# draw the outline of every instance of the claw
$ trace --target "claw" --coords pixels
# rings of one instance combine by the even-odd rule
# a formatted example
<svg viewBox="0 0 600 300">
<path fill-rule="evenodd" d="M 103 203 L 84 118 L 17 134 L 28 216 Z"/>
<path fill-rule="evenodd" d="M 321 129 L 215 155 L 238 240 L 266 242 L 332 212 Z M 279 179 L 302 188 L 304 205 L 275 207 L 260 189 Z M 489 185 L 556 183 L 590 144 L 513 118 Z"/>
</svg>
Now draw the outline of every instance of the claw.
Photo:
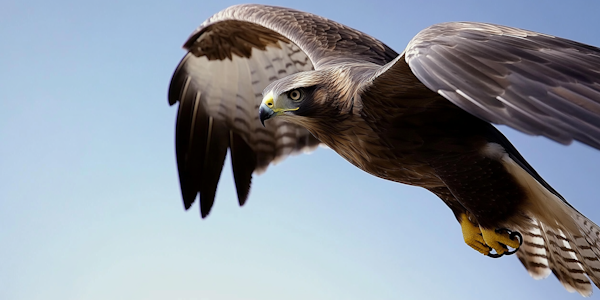
<svg viewBox="0 0 600 300">
<path fill-rule="evenodd" d="M 520 233 L 505 228 L 499 229 L 494 230 L 481 228 L 482 235 L 487 245 L 494 249 L 496 253 L 488 253 L 487 255 L 493 258 L 497 258 L 506 255 L 511 255 L 515 253 L 519 248 L 523 241 L 523 239 Z M 511 251 L 508 247 L 515 249 Z"/>
<path fill-rule="evenodd" d="M 497 258 L 506 255 L 511 255 L 517 252 L 523 241 L 522 235 L 518 232 L 504 228 L 495 230 L 483 228 L 470 220 L 467 214 L 462 214 L 460 220 L 460 222 L 465 243 L 477 251 L 492 258 Z M 509 250 L 510 246 L 513 250 Z M 495 249 L 495 253 L 491 252 Z"/>
</svg>

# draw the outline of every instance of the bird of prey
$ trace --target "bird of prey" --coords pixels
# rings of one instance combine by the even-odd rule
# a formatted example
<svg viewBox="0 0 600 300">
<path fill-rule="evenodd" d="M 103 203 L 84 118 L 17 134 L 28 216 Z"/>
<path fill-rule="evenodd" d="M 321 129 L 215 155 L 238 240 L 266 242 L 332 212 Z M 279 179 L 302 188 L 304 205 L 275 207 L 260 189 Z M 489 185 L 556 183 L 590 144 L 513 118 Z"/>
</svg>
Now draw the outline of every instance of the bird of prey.
<svg viewBox="0 0 600 300">
<path fill-rule="evenodd" d="M 553 272 L 567 290 L 589 296 L 594 284 L 600 287 L 600 228 L 575 209 L 536 172 L 510 143 L 492 124 L 503 124 L 532 135 L 542 135 L 563 144 L 576 140 L 600 150 L 600 49 L 563 38 L 499 25 L 465 22 L 443 23 L 426 28 L 415 36 L 401 55 L 369 35 L 319 16 L 287 8 L 259 5 L 237 5 L 211 16 L 192 34 L 184 45 L 188 51 L 174 72 L 168 95 L 170 105 L 179 102 L 176 129 L 176 154 L 183 200 L 186 210 L 199 197 L 202 218 L 209 214 L 226 154 L 229 148 L 239 203 L 243 205 L 248 196 L 252 174 L 291 154 L 309 150 L 322 143 L 362 170 L 384 179 L 425 188 L 439 197 L 453 212 L 461 226 L 465 242 L 480 253 L 496 257 L 515 252 L 533 278 L 543 278 Z"/>
</svg>

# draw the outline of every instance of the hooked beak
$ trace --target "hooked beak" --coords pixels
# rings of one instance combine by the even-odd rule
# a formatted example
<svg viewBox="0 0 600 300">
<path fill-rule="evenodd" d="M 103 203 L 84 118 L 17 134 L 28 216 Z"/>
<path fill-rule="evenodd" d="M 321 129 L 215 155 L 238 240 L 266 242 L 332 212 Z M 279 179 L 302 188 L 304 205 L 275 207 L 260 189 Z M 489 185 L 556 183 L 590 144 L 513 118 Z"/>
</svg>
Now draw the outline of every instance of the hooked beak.
<svg viewBox="0 0 600 300">
<path fill-rule="evenodd" d="M 281 115 L 289 111 L 295 111 L 299 109 L 299 107 L 293 108 L 282 107 L 285 103 L 280 105 L 276 107 L 276 105 L 274 101 L 273 92 L 269 92 L 264 98 L 259 108 L 259 117 L 261 122 L 264 128 L 264 121 L 272 117 L 277 115 Z"/>
<path fill-rule="evenodd" d="M 270 92 L 263 98 L 263 100 L 259 108 L 259 118 L 264 128 L 264 121 L 272 117 L 275 113 L 274 108 L 274 103 L 273 94 L 274 93 Z"/>
<path fill-rule="evenodd" d="M 260 106 L 259 109 L 259 118 L 263 127 L 265 126 L 264 123 L 264 121 L 270 118 L 276 113 L 263 102 Z"/>
</svg>

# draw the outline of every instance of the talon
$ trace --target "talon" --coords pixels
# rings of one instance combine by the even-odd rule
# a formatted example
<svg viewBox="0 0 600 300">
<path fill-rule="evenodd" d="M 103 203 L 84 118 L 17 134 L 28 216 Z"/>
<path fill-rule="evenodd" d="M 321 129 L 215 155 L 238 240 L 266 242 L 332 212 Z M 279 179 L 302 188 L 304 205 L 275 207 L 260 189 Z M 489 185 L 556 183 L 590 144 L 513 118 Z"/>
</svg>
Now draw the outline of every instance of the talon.
<svg viewBox="0 0 600 300">
<path fill-rule="evenodd" d="M 509 251 L 504 255 L 511 255 L 517 252 L 523 242 L 523 238 L 521 234 L 519 232 L 515 231 L 511 231 L 505 228 L 499 230 L 506 230 L 509 234 L 510 239 L 513 240 L 518 240 L 519 244 L 518 246 L 511 251 Z"/>
<path fill-rule="evenodd" d="M 480 227 L 477 223 L 472 222 L 469 218 L 467 214 L 462 214 L 460 218 L 461 227 L 465 243 L 477 251 L 492 258 L 498 258 L 507 255 L 511 255 L 517 252 L 520 246 L 523 242 L 522 236 L 519 232 L 510 230 L 505 228 L 493 230 Z M 491 253 L 493 249 L 496 253 Z M 509 250 L 510 246 L 513 250 Z"/>
<path fill-rule="evenodd" d="M 521 234 L 515 231 L 515 232 L 509 230 L 504 228 L 494 230 L 490 229 L 480 228 L 484 240 L 486 244 L 496 251 L 496 254 L 487 255 L 494 258 L 500 257 L 504 255 L 510 255 L 515 253 L 519 248 L 523 240 Z M 515 249 L 511 251 L 507 247 Z"/>
</svg>

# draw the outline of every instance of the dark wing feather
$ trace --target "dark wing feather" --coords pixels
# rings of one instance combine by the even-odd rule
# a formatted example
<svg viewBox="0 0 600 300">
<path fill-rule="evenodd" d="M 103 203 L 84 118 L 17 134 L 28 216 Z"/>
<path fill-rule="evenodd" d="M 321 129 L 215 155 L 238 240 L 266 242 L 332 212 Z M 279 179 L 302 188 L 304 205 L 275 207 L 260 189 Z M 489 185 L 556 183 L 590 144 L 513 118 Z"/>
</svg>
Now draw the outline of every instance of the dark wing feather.
<svg viewBox="0 0 600 300">
<path fill-rule="evenodd" d="M 429 88 L 470 113 L 492 123 L 504 124 L 533 135 L 542 135 L 564 144 L 577 140 L 596 148 L 600 149 L 600 49 L 595 47 L 552 36 L 514 28 L 490 24 L 462 22 L 434 25 L 420 32 L 409 44 L 405 52 L 406 61 L 417 78 Z"/>
<path fill-rule="evenodd" d="M 211 209 L 227 150 L 230 149 L 234 178 L 236 185 L 239 204 L 244 204 L 249 192 L 252 173 L 264 171 L 270 163 L 278 161 L 291 154 L 312 149 L 320 143 L 306 129 L 276 119 L 272 121 L 274 126 L 263 127 L 258 119 L 258 106 L 262 98 L 261 90 L 273 80 L 294 72 L 313 69 L 304 53 L 292 44 L 279 43 L 261 50 L 254 49 L 250 58 L 235 56 L 222 60 L 210 60 L 205 56 L 197 57 L 190 53 L 185 56 L 174 73 L 169 90 L 169 103 L 180 102 L 176 128 L 176 145 L 177 161 L 183 200 L 186 209 L 192 205 L 199 192 L 201 213 L 204 218 Z"/>
</svg>

